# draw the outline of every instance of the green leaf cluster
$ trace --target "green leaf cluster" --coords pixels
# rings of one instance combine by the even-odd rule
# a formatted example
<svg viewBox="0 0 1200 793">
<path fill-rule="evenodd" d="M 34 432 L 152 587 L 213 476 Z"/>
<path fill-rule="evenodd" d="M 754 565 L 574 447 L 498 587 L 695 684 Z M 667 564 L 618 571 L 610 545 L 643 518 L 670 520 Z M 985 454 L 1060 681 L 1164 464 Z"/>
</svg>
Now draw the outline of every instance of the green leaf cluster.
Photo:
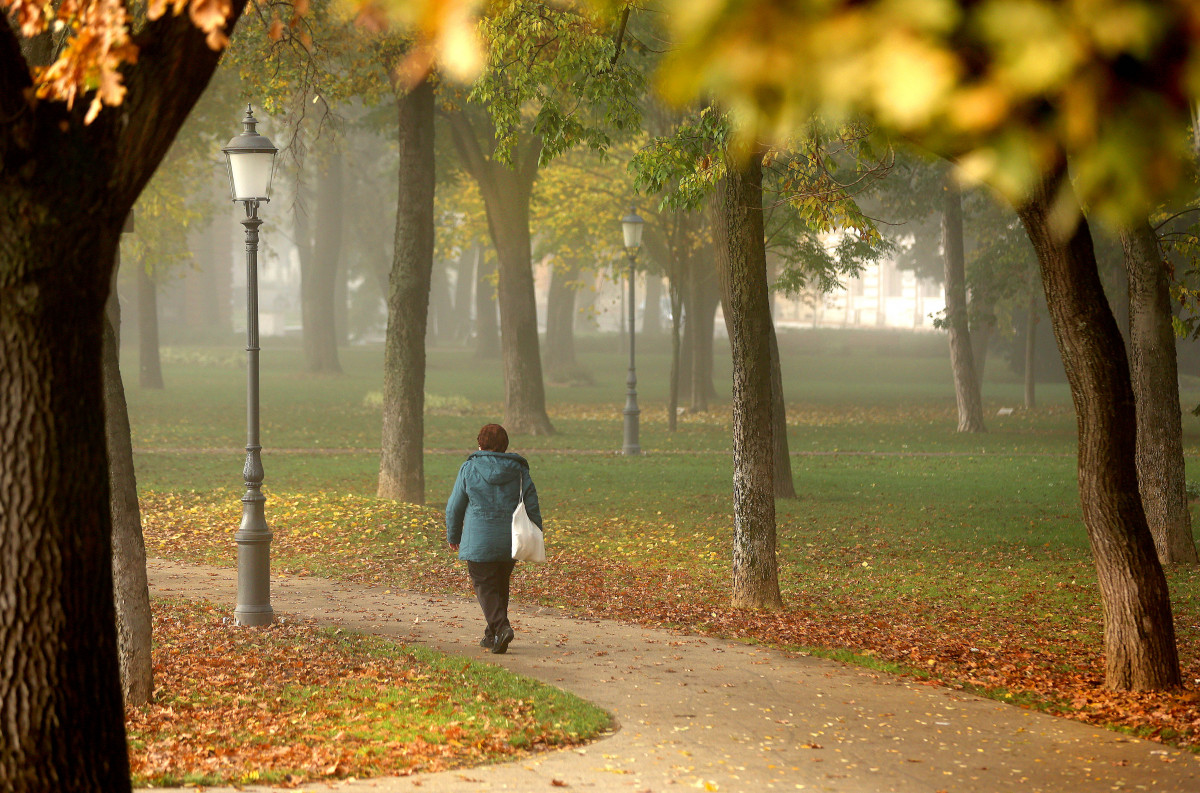
<svg viewBox="0 0 1200 793">
<path fill-rule="evenodd" d="M 498 0 L 489 5 L 477 28 L 486 50 L 485 68 L 467 93 L 466 100 L 488 107 L 495 129 L 495 157 L 508 163 L 522 133 L 540 136 L 542 143 L 539 163 L 543 165 L 580 143 L 596 150 L 605 150 L 612 142 L 612 132 L 634 129 L 640 121 L 639 100 L 645 90 L 644 74 L 639 68 L 618 57 L 615 33 L 619 18 L 612 12 L 597 12 L 586 3 L 572 2 L 549 3 L 536 0 Z"/>
<path fill-rule="evenodd" d="M 860 124 L 848 124 L 833 130 L 811 123 L 805 136 L 755 154 L 740 150 L 730 115 L 708 105 L 683 120 L 668 134 L 654 139 L 635 156 L 631 165 L 639 191 L 661 195 L 660 209 L 698 211 L 737 158 L 762 157 L 764 173 L 764 222 L 767 250 L 779 258 L 783 266 L 775 288 L 794 295 L 814 287 L 825 293 L 840 288 L 840 278 L 857 275 L 865 264 L 876 261 L 893 249 L 858 205 L 854 196 L 872 184 L 882 167 L 868 128 Z"/>
</svg>

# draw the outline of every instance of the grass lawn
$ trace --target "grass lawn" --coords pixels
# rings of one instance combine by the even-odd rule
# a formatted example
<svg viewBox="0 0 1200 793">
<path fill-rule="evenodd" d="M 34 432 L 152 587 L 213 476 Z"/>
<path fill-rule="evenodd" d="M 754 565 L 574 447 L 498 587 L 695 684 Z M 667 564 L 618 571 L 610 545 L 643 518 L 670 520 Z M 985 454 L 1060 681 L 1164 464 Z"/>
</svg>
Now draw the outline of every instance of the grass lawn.
<svg viewBox="0 0 1200 793">
<path fill-rule="evenodd" d="M 227 608 L 208 603 L 156 599 L 154 606 L 156 697 L 152 704 L 128 710 L 126 719 L 133 781 L 137 786 L 163 786 L 268 783 L 292 787 L 309 779 L 397 775 L 514 759 L 532 750 L 581 743 L 610 725 L 610 715 L 568 693 L 489 665 L 282 617 L 269 627 L 229 631 Z"/>
<path fill-rule="evenodd" d="M 737 611 L 726 606 L 732 526 L 728 355 L 720 345 L 715 385 L 722 396 L 708 414 L 682 416 L 677 433 L 667 432 L 665 405 L 669 360 L 662 345 L 638 343 L 642 457 L 615 455 L 620 446 L 626 360 L 612 340 L 584 340 L 579 357 L 595 386 L 547 388 L 555 436 L 512 438 L 512 449 L 529 457 L 546 521 L 549 562 L 541 566 L 520 566 L 514 580 L 514 602 L 542 602 L 596 615 L 791 646 L 867 662 L 1187 745 L 1200 744 L 1195 696 L 1200 672 L 1200 571 L 1169 570 L 1188 691 L 1169 695 L 1113 695 L 1102 691 L 1101 610 L 1076 488 L 1074 418 L 1065 384 L 1039 384 L 1037 410 L 1020 409 L 1022 385 L 993 355 L 984 389 L 988 434 L 959 435 L 944 337 L 802 331 L 780 337 L 797 499 L 777 502 L 781 586 L 788 606 L 779 615 Z M 464 349 L 432 349 L 429 353 L 425 508 L 375 498 L 378 461 L 382 351 L 360 348 L 342 351 L 343 377 L 304 376 L 299 350 L 268 339 L 263 348 L 263 456 L 274 569 L 446 593 L 468 593 L 465 572 L 445 549 L 441 507 L 480 424 L 503 420 L 501 362 L 476 360 Z M 245 379 L 238 356 L 180 348 L 165 363 L 166 391 L 127 387 L 148 551 L 169 558 L 233 566 L 240 506 Z M 1185 413 L 1185 446 L 1193 463 L 1200 440 L 1196 419 Z M 1183 395 L 1188 408 L 1200 399 L 1194 387 Z"/>
</svg>

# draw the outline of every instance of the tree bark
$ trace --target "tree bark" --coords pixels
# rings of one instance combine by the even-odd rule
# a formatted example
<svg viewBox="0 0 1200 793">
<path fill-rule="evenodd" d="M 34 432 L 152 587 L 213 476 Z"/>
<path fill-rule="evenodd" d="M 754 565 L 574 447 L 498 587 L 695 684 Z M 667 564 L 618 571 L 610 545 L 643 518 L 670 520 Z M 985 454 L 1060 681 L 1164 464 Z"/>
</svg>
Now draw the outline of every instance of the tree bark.
<svg viewBox="0 0 1200 793">
<path fill-rule="evenodd" d="M 393 84 L 398 108 L 399 189 L 395 235 L 394 259 L 388 283 L 388 325 L 385 346 L 384 394 L 381 461 L 377 495 L 415 504 L 424 504 L 423 439 L 424 386 L 426 361 L 425 344 L 430 283 L 433 262 L 435 166 L 434 149 L 434 88 L 428 77 L 407 92 L 402 85 Z"/>
<path fill-rule="evenodd" d="M 432 268 L 429 295 L 429 314 L 427 324 L 427 342 L 434 344 L 439 344 L 449 339 L 452 332 L 451 327 L 451 316 L 453 312 L 448 275 L 445 261 L 437 261 Z"/>
<path fill-rule="evenodd" d="M 474 280 L 475 258 L 477 254 L 478 248 L 473 247 L 462 252 L 456 265 L 456 281 L 454 290 L 452 328 L 452 339 L 457 342 L 461 342 L 469 337 L 470 329 L 471 304 Z"/>
<path fill-rule="evenodd" d="M 768 333 L 770 354 L 773 437 L 774 479 L 774 494 L 776 498 L 796 498 L 797 494 L 795 489 L 787 433 L 786 405 L 782 382 L 781 361 L 776 332 L 772 321 Z"/>
<path fill-rule="evenodd" d="M 137 268 L 138 326 L 139 354 L 139 386 L 148 389 L 164 389 L 164 384 L 161 367 L 157 299 L 157 282 L 146 270 L 143 262 Z"/>
<path fill-rule="evenodd" d="M 678 278 L 673 276 L 670 281 L 669 290 L 672 311 L 671 322 L 671 361 L 668 408 L 668 430 L 674 433 L 677 429 L 677 420 L 680 397 L 680 387 L 682 296 Z"/>
<path fill-rule="evenodd" d="M 578 277 L 583 265 L 577 260 L 569 260 L 564 266 L 553 266 L 547 304 L 546 339 L 546 357 L 547 375 L 550 382 L 571 385 L 587 385 L 592 383 L 592 379 L 579 365 L 576 357 L 574 328 L 575 322 L 575 303 L 578 287 Z"/>
<path fill-rule="evenodd" d="M 449 113 L 455 147 L 469 172 L 479 185 L 485 206 L 489 229 L 499 260 L 498 298 L 505 385 L 505 425 L 510 433 L 537 435 L 554 434 L 554 429 L 547 414 L 538 334 L 537 311 L 531 260 L 530 203 L 542 145 L 540 136 L 524 136 L 513 152 L 511 168 L 486 152 L 465 112 L 456 110 Z"/>
<path fill-rule="evenodd" d="M 116 233 L 81 232 L 71 246 L 50 239 L 51 227 L 26 228 L 33 233 L 0 234 L 0 406 L 0 534 L 6 539 L 0 572 L 0 790 L 129 790 L 113 602 L 111 529 L 101 369 L 103 307 L 108 288 L 105 269 L 74 266 L 69 273 L 30 264 L 114 257 Z M 28 202 L 28 194 L 0 199 L 0 225 L 9 232 L 20 223 L 15 214 L 44 204 Z"/>
<path fill-rule="evenodd" d="M 1143 505 L 1159 559 L 1164 564 L 1195 564 L 1199 562 L 1193 536 L 1187 500 L 1176 348 L 1171 309 L 1169 271 L 1153 229 L 1145 219 L 1122 231 L 1121 237 L 1129 285 L 1130 365 L 1137 417 L 1137 470 Z"/>
<path fill-rule="evenodd" d="M 958 411 L 958 432 L 986 432 L 983 418 L 981 398 L 968 325 L 961 192 L 952 175 L 947 174 L 943 189 L 943 237 L 946 302 L 946 319 Z"/>
<path fill-rule="evenodd" d="M 113 591 L 117 630 L 120 679 L 126 705 L 143 705 L 151 700 L 153 685 L 151 650 L 152 628 L 144 541 L 141 525 L 127 406 L 119 364 L 120 307 L 115 288 L 116 272 L 115 268 L 107 304 L 102 345 L 102 360 L 106 442 L 110 492 Z"/>
<path fill-rule="evenodd" d="M 313 323 L 312 354 L 309 361 L 311 372 L 342 374 L 338 352 L 337 301 L 339 294 L 338 284 L 341 279 L 341 265 L 345 195 L 344 186 L 344 157 L 341 151 L 335 151 L 330 154 L 326 169 L 317 185 L 316 212 L 316 237 L 314 243 L 314 263 L 313 280 L 315 288 L 310 294 L 310 319 Z"/>
<path fill-rule="evenodd" d="M 645 279 L 645 301 L 644 305 L 642 335 L 645 339 L 658 338 L 662 333 L 661 308 L 662 289 L 662 276 L 647 272 Z"/>
<path fill-rule="evenodd" d="M 352 291 L 350 287 L 350 281 L 353 277 L 348 266 L 343 260 L 339 260 L 339 269 L 334 281 L 333 315 L 334 335 L 334 350 L 336 355 L 339 347 L 349 344 L 351 339 L 351 327 L 350 320 Z M 339 359 L 337 368 L 341 369 Z"/>
<path fill-rule="evenodd" d="M 1034 283 L 1035 275 L 1030 280 L 1030 293 L 1027 310 L 1024 358 L 1024 400 L 1025 408 L 1031 410 L 1036 407 L 1036 344 L 1037 328 L 1039 323 L 1037 294 Z"/>
<path fill-rule="evenodd" d="M 726 308 L 725 315 L 733 356 L 734 526 L 732 596 L 733 607 L 772 609 L 782 608 L 776 559 L 775 474 L 771 348 L 771 321 L 767 287 L 762 206 L 762 158 L 753 154 L 745 164 L 731 166 L 728 175 L 718 183 L 713 202 L 716 254 Z"/>
<path fill-rule="evenodd" d="M 708 266 L 708 262 L 693 257 L 689 271 L 689 289 L 684 301 L 688 319 L 684 329 L 689 342 L 684 346 L 689 354 L 689 381 L 690 411 L 695 412 L 707 412 L 711 400 L 715 395 L 713 380 L 713 358 L 715 311 L 720 302 L 720 287 L 717 281 L 715 268 Z"/>
<path fill-rule="evenodd" d="M 702 211 L 678 211 L 673 212 L 670 236 L 661 247 L 652 234 L 648 236 L 648 246 L 653 249 L 661 248 L 660 256 L 669 262 L 669 291 L 672 307 L 672 359 L 669 427 L 673 432 L 677 425 L 676 417 L 681 402 L 692 402 L 692 385 L 694 364 L 695 328 L 690 318 L 695 304 L 696 279 L 693 271 L 698 265 L 693 239 L 698 234 Z"/>
<path fill-rule="evenodd" d="M 343 158 L 340 152 L 331 153 L 326 169 L 319 174 L 311 222 L 304 204 L 297 204 L 294 214 L 297 246 L 301 267 L 301 311 L 302 336 L 307 372 L 317 374 L 338 374 L 342 372 L 338 355 L 336 309 L 337 286 L 342 240 L 343 211 Z"/>
<path fill-rule="evenodd" d="M 476 343 L 475 358 L 480 359 L 489 359 L 498 357 L 500 353 L 500 342 L 498 326 L 495 277 L 497 266 L 485 253 L 481 248 L 476 248 L 475 281 L 476 285 L 475 302 L 475 327 Z"/>
<path fill-rule="evenodd" d="M 216 309 L 212 319 L 213 327 L 223 337 L 233 333 L 234 327 L 232 319 L 233 275 L 234 264 L 230 241 L 235 240 L 242 230 L 239 223 L 235 222 L 233 207 L 228 206 L 227 186 L 222 185 L 222 192 L 217 205 L 227 207 L 213 214 L 208 232 L 214 240 L 214 276 Z"/>
<path fill-rule="evenodd" d="M 998 319 L 995 312 L 995 298 L 983 299 L 973 296 L 968 313 L 975 314 L 975 319 L 969 323 L 970 337 L 976 379 L 981 391 L 990 347 L 990 341 L 998 327 Z"/>
<path fill-rule="evenodd" d="M 1078 429 L 1078 475 L 1083 514 L 1097 571 L 1104 612 L 1106 686 L 1120 690 L 1161 690 L 1180 686 L 1180 674 L 1169 595 L 1139 494 L 1136 464 L 1136 416 L 1128 365 L 1118 328 L 1103 291 L 1088 226 L 1081 212 L 1073 229 L 1065 232 L 1055 225 L 1053 208 L 1068 198 L 1078 207 L 1067 180 L 1065 156 L 1053 170 L 1047 173 L 1017 210 L 1039 259 L 1046 300 L 1076 409 Z"/>
<path fill-rule="evenodd" d="M 113 602 L 112 550 L 102 366 L 103 314 L 123 221 L 211 76 L 219 58 L 187 16 L 166 15 L 146 23 L 134 37 L 139 60 L 122 69 L 127 90 L 122 108 L 103 110 L 89 126 L 83 123 L 87 100 L 68 110 L 63 103 L 34 99 L 29 69 L 10 25 L 0 25 L 0 174 L 0 537 L 0 748 L 0 790 L 123 793 L 130 790 Z M 231 27 L 244 7 L 244 0 L 232 0 Z"/>
</svg>

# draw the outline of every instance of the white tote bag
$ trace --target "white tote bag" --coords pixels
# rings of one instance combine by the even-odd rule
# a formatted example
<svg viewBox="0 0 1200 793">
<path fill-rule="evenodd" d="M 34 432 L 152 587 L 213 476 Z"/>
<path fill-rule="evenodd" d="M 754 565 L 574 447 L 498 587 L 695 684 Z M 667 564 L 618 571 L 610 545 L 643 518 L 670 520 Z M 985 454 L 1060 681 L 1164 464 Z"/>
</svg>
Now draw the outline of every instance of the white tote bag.
<svg viewBox="0 0 1200 793">
<path fill-rule="evenodd" d="M 543 534 L 536 524 L 529 518 L 523 499 L 523 476 L 519 484 L 520 502 L 513 513 L 512 522 L 512 559 L 521 561 L 544 562 L 546 558 Z"/>
</svg>

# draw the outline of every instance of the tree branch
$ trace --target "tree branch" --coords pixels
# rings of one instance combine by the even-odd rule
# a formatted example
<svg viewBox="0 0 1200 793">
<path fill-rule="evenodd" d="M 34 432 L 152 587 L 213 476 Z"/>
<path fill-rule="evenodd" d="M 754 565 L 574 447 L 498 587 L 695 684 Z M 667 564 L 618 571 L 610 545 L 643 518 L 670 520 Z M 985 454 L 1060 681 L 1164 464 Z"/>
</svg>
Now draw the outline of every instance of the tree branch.
<svg viewBox="0 0 1200 793">
<path fill-rule="evenodd" d="M 7 18 L 0 26 L 0 124 L 7 125 L 16 121 L 18 117 L 30 109 L 26 91 L 32 86 L 32 78 L 27 64 L 21 52 L 20 44 Z"/>
<path fill-rule="evenodd" d="M 127 92 L 122 108 L 103 110 L 93 124 L 99 134 L 108 134 L 115 142 L 115 163 L 111 186 L 120 203 L 132 204 L 165 155 L 181 126 L 208 84 L 222 53 L 209 47 L 204 33 L 195 26 L 187 14 L 166 14 L 148 24 L 133 38 L 139 49 L 138 62 L 122 68 Z M 230 16 L 226 21 L 225 34 L 230 35 L 248 0 L 232 0 Z M 237 120 L 231 107 L 231 129 Z"/>
<path fill-rule="evenodd" d="M 533 182 L 538 172 L 540 155 L 544 144 L 544 140 L 541 135 L 531 135 L 526 138 L 527 144 L 526 151 L 522 152 L 518 163 L 514 163 L 514 167 L 518 169 L 518 175 L 522 183 L 527 189 L 532 187 Z"/>
<path fill-rule="evenodd" d="M 1200 207 L 1193 207 L 1178 212 L 1168 217 L 1161 222 L 1154 226 L 1155 231 L 1157 232 L 1172 221 L 1186 214 L 1200 211 Z"/>
<path fill-rule="evenodd" d="M 462 110 L 454 109 L 443 113 L 449 119 L 454 146 L 468 172 L 476 181 L 482 183 L 487 169 L 487 159 L 480 145 L 473 126 Z"/>
<path fill-rule="evenodd" d="M 614 40 L 615 47 L 613 56 L 610 62 L 610 66 L 615 66 L 623 50 L 623 42 L 630 13 L 630 8 L 626 7 L 623 12 L 619 23 L 619 27 Z"/>
</svg>

